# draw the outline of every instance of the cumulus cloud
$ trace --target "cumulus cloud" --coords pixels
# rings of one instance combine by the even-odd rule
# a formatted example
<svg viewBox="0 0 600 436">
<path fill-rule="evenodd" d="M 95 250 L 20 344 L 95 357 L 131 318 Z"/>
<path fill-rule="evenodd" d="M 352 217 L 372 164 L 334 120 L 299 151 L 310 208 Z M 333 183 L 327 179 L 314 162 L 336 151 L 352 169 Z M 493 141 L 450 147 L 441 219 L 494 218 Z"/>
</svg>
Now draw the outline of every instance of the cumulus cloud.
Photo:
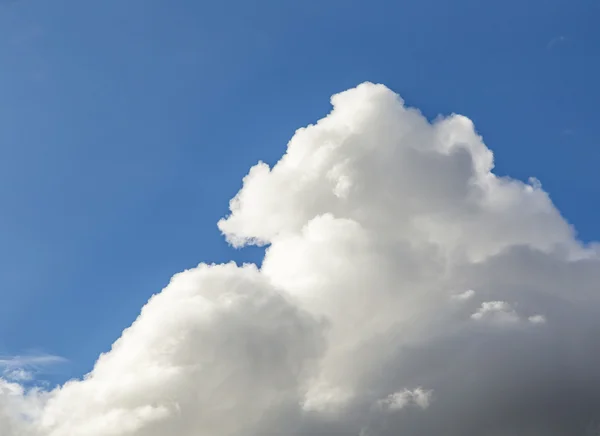
<svg viewBox="0 0 600 436">
<path fill-rule="evenodd" d="M 332 97 L 333 111 L 317 123 L 296 131 L 280 161 L 271 168 L 262 162 L 251 169 L 230 205 L 231 213 L 217 224 L 229 242 L 238 247 L 251 244 L 267 246 L 262 265 L 202 265 L 179 274 L 143 308 L 139 316 L 83 379 L 69 382 L 51 391 L 30 390 L 5 379 L 0 384 L 0 434 L 10 436 L 159 436 L 359 435 L 536 436 L 595 435 L 600 412 L 600 351 L 596 345 L 600 329 L 600 254 L 594 245 L 583 245 L 536 180 L 526 183 L 493 174 L 493 155 L 466 116 L 452 115 L 431 122 L 385 86 L 366 83 Z"/>
</svg>

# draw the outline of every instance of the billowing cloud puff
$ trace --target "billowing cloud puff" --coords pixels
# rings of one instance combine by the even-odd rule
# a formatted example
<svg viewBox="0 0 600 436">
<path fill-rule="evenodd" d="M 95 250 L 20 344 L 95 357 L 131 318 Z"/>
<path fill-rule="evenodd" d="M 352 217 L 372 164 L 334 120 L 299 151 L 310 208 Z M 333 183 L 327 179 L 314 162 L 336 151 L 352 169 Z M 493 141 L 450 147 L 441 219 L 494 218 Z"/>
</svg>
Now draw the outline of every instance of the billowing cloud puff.
<svg viewBox="0 0 600 436">
<path fill-rule="evenodd" d="M 493 175 L 493 156 L 468 119 L 457 114 L 431 122 L 386 87 L 367 83 L 332 97 L 333 111 L 318 123 L 297 131 L 280 161 L 272 168 L 261 162 L 251 169 L 231 204 L 231 214 L 217 224 L 229 242 L 235 246 L 266 245 L 263 266 L 203 265 L 176 275 L 168 286 L 148 302 L 135 322 L 82 380 L 73 380 L 51 391 L 26 390 L 15 381 L 0 382 L 0 434 L 8 436 L 260 436 L 264 435 L 315 436 L 423 436 L 595 436 L 600 428 L 600 315 L 600 251 L 580 243 L 537 180 L 526 183 Z"/>
</svg>

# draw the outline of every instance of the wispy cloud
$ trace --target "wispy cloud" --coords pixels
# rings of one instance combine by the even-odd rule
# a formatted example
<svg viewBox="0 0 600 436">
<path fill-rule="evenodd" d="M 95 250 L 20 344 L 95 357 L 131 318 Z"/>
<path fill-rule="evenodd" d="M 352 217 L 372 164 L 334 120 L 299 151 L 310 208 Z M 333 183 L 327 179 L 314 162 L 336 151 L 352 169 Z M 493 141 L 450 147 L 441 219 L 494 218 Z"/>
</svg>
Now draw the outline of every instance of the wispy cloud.
<svg viewBox="0 0 600 436">
<path fill-rule="evenodd" d="M 551 50 L 556 47 L 556 46 L 565 42 L 569 39 L 568 38 L 562 35 L 561 35 L 551 39 L 548 43 L 546 47 L 547 50 Z"/>
<path fill-rule="evenodd" d="M 35 366 L 42 366 L 66 362 L 66 358 L 54 355 L 45 354 L 41 355 L 12 356 L 4 356 L 0 357 L 0 367 L 12 367 Z"/>
<path fill-rule="evenodd" d="M 31 372 L 22 368 L 17 368 L 15 369 L 6 369 L 3 374 L 5 378 L 12 381 L 23 382 L 30 381 L 34 379 L 34 373 Z"/>
<path fill-rule="evenodd" d="M 34 379 L 36 374 L 42 372 L 50 366 L 66 363 L 67 359 L 59 356 L 48 354 L 30 354 L 26 355 L 6 356 L 0 356 L 0 368 L 3 377 L 10 380 L 17 381 L 29 381 Z"/>
<path fill-rule="evenodd" d="M 470 289 L 468 290 L 458 294 L 453 294 L 452 299 L 460 301 L 465 301 L 470 299 L 475 295 L 475 291 Z"/>
</svg>

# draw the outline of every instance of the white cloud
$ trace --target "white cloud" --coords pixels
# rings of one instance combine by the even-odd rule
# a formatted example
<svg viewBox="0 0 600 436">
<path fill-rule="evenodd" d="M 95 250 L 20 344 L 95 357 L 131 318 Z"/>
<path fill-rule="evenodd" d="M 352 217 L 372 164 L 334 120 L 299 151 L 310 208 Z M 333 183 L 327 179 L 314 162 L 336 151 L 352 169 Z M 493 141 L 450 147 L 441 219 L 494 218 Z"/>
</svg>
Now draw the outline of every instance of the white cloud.
<svg viewBox="0 0 600 436">
<path fill-rule="evenodd" d="M 521 320 L 512 307 L 508 303 L 501 301 L 491 301 L 489 302 L 484 302 L 481 306 L 471 317 L 476 320 L 483 320 L 493 322 L 500 324 L 510 324 L 517 323 Z"/>
<path fill-rule="evenodd" d="M 545 324 L 546 322 L 546 318 L 542 315 L 535 315 L 528 317 L 528 321 L 533 324 Z"/>
<path fill-rule="evenodd" d="M 392 394 L 377 403 L 384 409 L 390 411 L 398 411 L 410 405 L 415 405 L 423 409 L 428 409 L 432 396 L 432 392 L 419 387 L 411 391 L 407 389 Z"/>
<path fill-rule="evenodd" d="M 8 380 L 19 382 L 30 381 L 34 379 L 34 374 L 30 371 L 26 370 L 22 368 L 17 368 L 13 369 L 8 369 L 4 371 L 4 377 Z"/>
<path fill-rule="evenodd" d="M 452 298 L 456 300 L 462 301 L 466 301 L 472 299 L 475 295 L 475 291 L 470 289 L 461 293 L 453 295 Z"/>
<path fill-rule="evenodd" d="M 68 362 L 65 358 L 58 356 L 47 354 L 30 354 L 21 356 L 0 356 L 0 368 L 5 379 L 14 382 L 28 382 L 33 381 L 38 373 L 42 372 L 49 367 Z"/>
<path fill-rule="evenodd" d="M 477 321 L 483 321 L 498 325 L 515 325 L 523 321 L 522 317 L 513 309 L 511 305 L 503 301 L 492 301 L 488 302 L 483 302 L 476 312 L 471 315 L 471 318 Z M 546 318 L 542 315 L 531 315 L 527 319 L 528 323 L 540 325 L 546 323 Z"/>
<path fill-rule="evenodd" d="M 297 131 L 280 161 L 272 169 L 262 162 L 250 170 L 238 195 L 231 201 L 231 212 L 218 226 L 232 245 L 269 244 L 262 266 L 202 265 L 179 274 L 142 309 L 140 316 L 82 380 L 73 380 L 49 392 L 27 389 L 5 380 L 0 386 L 0 434 L 8 436 L 197 436 L 256 436 L 268 434 L 303 436 L 366 434 L 373 436 L 444 434 L 448 436 L 523 435 L 559 436 L 581 434 L 600 411 L 600 355 L 595 346 L 600 330 L 600 255 L 593 246 L 582 246 L 538 182 L 527 184 L 493 174 L 493 156 L 469 119 L 456 114 L 431 123 L 384 86 L 367 83 L 332 97 L 333 111 L 317 124 Z M 448 289 L 478 289 L 455 296 L 462 304 L 450 304 Z M 550 321 L 541 328 L 499 328 L 508 324 L 543 324 L 547 316 Z M 403 413 L 380 413 L 374 403 Z M 428 389 L 405 390 L 407 386 L 424 386 Z"/>
<path fill-rule="evenodd" d="M 329 386 L 325 384 L 313 383 L 307 391 L 304 398 L 302 405 L 303 410 L 309 412 L 332 413 L 338 412 L 352 397 L 352 393 L 345 391 L 338 386 Z"/>
<path fill-rule="evenodd" d="M 10 368 L 13 367 L 37 367 L 58 364 L 66 362 L 65 358 L 58 356 L 46 354 L 30 354 L 32 355 L 14 356 L 0 356 L 0 367 Z"/>
</svg>

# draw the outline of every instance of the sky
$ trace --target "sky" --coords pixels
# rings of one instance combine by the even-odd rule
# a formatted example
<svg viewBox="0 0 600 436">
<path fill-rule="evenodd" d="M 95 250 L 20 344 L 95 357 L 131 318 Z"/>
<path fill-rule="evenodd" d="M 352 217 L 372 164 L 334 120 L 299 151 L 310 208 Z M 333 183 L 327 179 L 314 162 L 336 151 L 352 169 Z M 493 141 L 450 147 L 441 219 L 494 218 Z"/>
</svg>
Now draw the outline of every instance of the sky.
<svg viewBox="0 0 600 436">
<path fill-rule="evenodd" d="M 600 240 L 600 197 L 598 112 L 600 65 L 600 3 L 590 0 L 474 1 L 292 1 L 216 2 L 139 0 L 86 2 L 70 0 L 0 0 L 0 277 L 0 367 L 12 382 L 52 387 L 90 372 L 96 361 L 137 317 L 151 296 L 160 292 L 175 273 L 206 263 L 252 262 L 266 267 L 257 271 L 216 269 L 219 280 L 269 281 L 298 299 L 291 277 L 311 289 L 334 289 L 342 285 L 288 252 L 313 253 L 293 237 L 337 235 L 336 225 L 354 235 L 354 223 L 328 223 L 329 215 L 359 223 L 369 235 L 364 236 L 366 259 L 353 259 L 333 242 L 322 249 L 341 258 L 334 271 L 344 271 L 343 261 L 377 266 L 403 249 L 369 245 L 409 237 L 391 228 L 413 225 L 406 215 L 422 220 L 422 229 L 445 256 L 465 258 L 443 287 L 460 301 L 473 301 L 483 293 L 467 280 L 480 284 L 506 270 L 535 290 L 548 283 L 516 272 L 515 259 L 525 258 L 542 271 L 571 269 L 574 256 L 586 265 L 573 267 L 585 301 L 597 280 L 587 244 Z M 297 140 L 310 150 L 336 143 L 339 118 L 360 133 L 357 144 L 393 141 L 404 151 L 407 140 L 390 124 L 421 133 L 411 140 L 446 147 L 435 131 L 459 132 L 472 162 L 483 162 L 474 173 L 484 180 L 487 148 L 494 152 L 494 174 L 523 182 L 498 188 L 499 207 L 471 218 L 460 174 L 471 174 L 459 156 L 445 151 L 448 161 L 392 154 L 389 164 L 368 161 L 340 178 L 338 197 L 359 182 L 372 196 L 350 197 L 353 206 L 326 208 L 321 185 L 301 185 L 323 168 L 300 153 L 271 174 L 257 169 L 242 188 L 242 180 L 259 160 L 273 167 L 281 159 L 296 130 L 323 119 L 332 110 L 331 95 L 339 95 L 334 126 Z M 473 322 L 553 325 L 549 315 L 536 312 L 536 297 L 520 303 L 491 291 L 471 312 Z M 383 394 L 377 405 L 389 409 L 434 407 L 438 389 L 417 384 Z M 313 321 L 294 311 L 297 326 L 286 332 L 286 340 L 298 341 L 300 361 L 317 352 Z M 61 407 L 80 395 L 77 387 L 60 391 L 43 409 L 53 436 L 72 434 L 80 423 L 51 424 Z M 336 326 L 331 336 L 345 342 L 330 301 L 318 307 L 311 300 L 298 305 L 311 316 L 323 316 Z M 153 305 L 145 322 L 123 343 L 140 343 L 153 319 L 166 323 Z M 342 420 L 339 433 L 355 427 L 366 436 L 386 435 L 386 429 Z M 348 368 L 338 389 L 361 392 L 357 368 Z M 439 124 L 433 120 L 456 113 L 469 118 L 475 126 Z M 358 296 L 342 307 L 353 313 L 352 301 L 372 301 L 372 310 L 401 302 Z M 122 352 L 100 368 L 99 381 L 119 371 Z M 321 360 L 323 379 L 336 372 L 339 351 Z M 298 428 L 309 436 L 322 435 L 325 423 L 299 421 Z M 341 163 L 361 155 L 353 147 L 323 157 Z M 514 246 L 542 251 L 548 258 L 520 252 L 505 259 L 499 253 Z M 377 202 L 379 191 L 407 202 L 403 209 Z M 437 269 L 418 252 L 403 255 L 427 269 Z M 399 107 L 417 107 L 425 118 L 396 115 Z M 133 427 L 114 435 L 155 435 Z M 103 406 L 95 405 L 81 415 L 102 417 Z M 360 409 L 364 397 L 338 394 Z M 414 310 L 431 313 L 431 301 L 418 301 Z M 248 314 L 264 315 L 265 307 L 249 304 Z M 365 81 L 385 84 L 385 88 L 355 87 Z M 215 429 L 213 435 L 235 435 L 236 429 Z M 322 396 L 305 397 L 321 411 Z M 249 424 L 263 403 L 259 402 L 247 413 Z M 520 198 L 529 186 L 536 192 L 533 199 Z M 567 325 L 567 315 L 556 313 L 557 325 Z M 257 240 L 272 247 L 264 260 L 265 248 L 251 244 Z M 314 232 L 300 233 L 317 216 Z M 191 281 L 214 280 L 211 271 Z M 471 128 L 482 136 L 484 146 L 468 132 Z M 420 331 L 409 342 L 426 343 Z M 371 107 L 365 115 L 346 108 Z M 405 431 L 424 425 L 416 418 Z M 391 315 L 383 313 L 381 322 L 388 327 Z M 559 245 L 568 262 L 552 251 Z M 282 310 L 297 310 L 276 299 Z M 182 419 L 187 429 L 200 424 Z M 476 404 L 477 391 L 465 395 Z M 380 392 L 381 379 L 369 388 Z M 384 273 L 380 287 L 390 286 Z M 472 229 L 475 242 L 462 229 Z M 556 312 L 554 299 L 546 309 Z M 369 119 L 376 127 L 362 126 Z"/>
</svg>

